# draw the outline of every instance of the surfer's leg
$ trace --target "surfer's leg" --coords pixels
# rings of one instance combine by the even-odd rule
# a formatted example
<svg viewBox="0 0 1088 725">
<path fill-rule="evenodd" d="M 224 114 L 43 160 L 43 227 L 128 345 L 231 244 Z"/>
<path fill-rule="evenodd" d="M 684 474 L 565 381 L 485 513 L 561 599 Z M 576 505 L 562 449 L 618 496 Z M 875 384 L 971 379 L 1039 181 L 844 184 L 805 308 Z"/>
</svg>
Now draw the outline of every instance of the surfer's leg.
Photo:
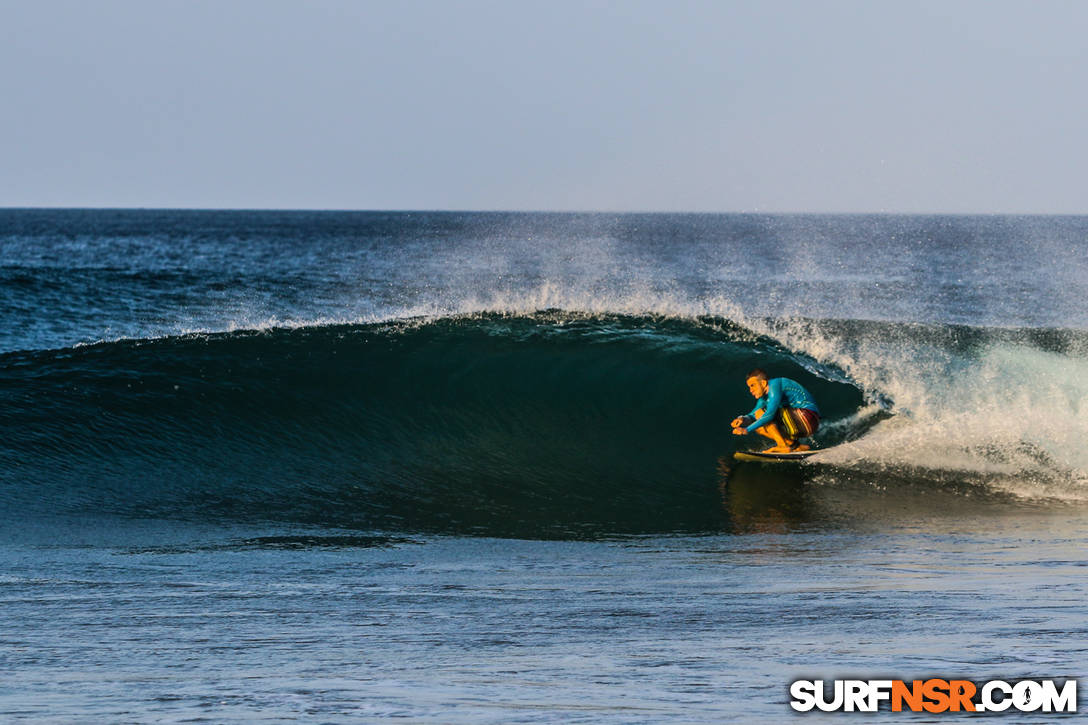
<svg viewBox="0 0 1088 725">
<path fill-rule="evenodd" d="M 790 415 L 792 409 L 782 408 L 776 418 L 775 422 L 769 424 L 763 427 L 769 430 L 769 435 L 777 444 L 766 452 L 785 453 L 804 449 L 797 445 L 798 432 Z"/>
<path fill-rule="evenodd" d="M 778 440 L 775 436 L 768 432 L 768 429 L 775 424 L 765 425 L 756 429 L 754 432 L 776 441 Z M 757 409 L 754 414 L 755 419 L 758 419 L 762 417 L 764 412 L 763 409 Z"/>
<path fill-rule="evenodd" d="M 793 441 L 787 441 L 782 434 L 780 427 L 776 422 L 771 422 L 753 431 L 773 441 L 776 444 L 764 452 L 788 452 L 791 448 Z M 763 416 L 763 409 L 758 409 L 754 414 L 757 419 Z"/>
<path fill-rule="evenodd" d="M 772 452 L 779 453 L 794 450 L 794 441 L 786 438 L 782 434 L 779 427 L 776 423 L 769 423 L 759 430 L 760 433 L 772 439 L 776 445 L 766 450 L 766 452 Z"/>
<path fill-rule="evenodd" d="M 789 451 L 793 442 L 786 439 L 783 435 L 779 425 L 775 422 L 771 422 L 759 428 L 754 431 L 771 440 L 776 444 L 765 452 L 785 452 Z M 758 410 L 756 416 L 761 418 L 764 411 Z"/>
</svg>

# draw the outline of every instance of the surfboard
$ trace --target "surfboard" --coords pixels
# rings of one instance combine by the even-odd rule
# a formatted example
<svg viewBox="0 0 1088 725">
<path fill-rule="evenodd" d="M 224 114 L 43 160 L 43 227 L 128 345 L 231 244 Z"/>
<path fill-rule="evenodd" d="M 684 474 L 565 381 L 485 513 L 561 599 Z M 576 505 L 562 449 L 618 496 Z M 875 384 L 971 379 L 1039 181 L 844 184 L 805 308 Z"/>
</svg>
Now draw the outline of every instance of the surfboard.
<svg viewBox="0 0 1088 725">
<path fill-rule="evenodd" d="M 786 453 L 774 453 L 751 451 L 739 451 L 734 453 L 734 460 L 741 461 L 771 462 L 800 461 L 820 451 L 814 450 L 801 451 Z"/>
</svg>

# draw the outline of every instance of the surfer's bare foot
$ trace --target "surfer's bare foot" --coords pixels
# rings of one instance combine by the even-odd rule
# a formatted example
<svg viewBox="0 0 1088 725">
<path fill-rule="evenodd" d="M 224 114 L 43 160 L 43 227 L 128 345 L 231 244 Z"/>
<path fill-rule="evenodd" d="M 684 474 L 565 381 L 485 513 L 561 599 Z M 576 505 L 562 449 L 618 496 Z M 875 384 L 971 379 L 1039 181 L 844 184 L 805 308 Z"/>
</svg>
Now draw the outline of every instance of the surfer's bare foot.
<svg viewBox="0 0 1088 725">
<path fill-rule="evenodd" d="M 803 444 L 787 444 L 783 445 L 776 445 L 763 451 L 766 453 L 793 453 L 810 450 L 810 446 Z"/>
</svg>

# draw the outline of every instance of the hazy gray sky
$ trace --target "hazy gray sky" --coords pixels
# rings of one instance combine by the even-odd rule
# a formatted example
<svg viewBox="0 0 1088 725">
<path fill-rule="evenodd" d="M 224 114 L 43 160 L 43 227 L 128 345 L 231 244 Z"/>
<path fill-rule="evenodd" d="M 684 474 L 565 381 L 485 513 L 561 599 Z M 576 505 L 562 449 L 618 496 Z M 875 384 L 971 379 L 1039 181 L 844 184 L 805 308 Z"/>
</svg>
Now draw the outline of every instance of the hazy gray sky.
<svg viewBox="0 0 1088 725">
<path fill-rule="evenodd" d="M 246 208 L 994 212 L 1088 213 L 1088 2 L 960 2 L 676 1 L 310 1 L 0 0 L 0 206 L 128 206 Z"/>
</svg>

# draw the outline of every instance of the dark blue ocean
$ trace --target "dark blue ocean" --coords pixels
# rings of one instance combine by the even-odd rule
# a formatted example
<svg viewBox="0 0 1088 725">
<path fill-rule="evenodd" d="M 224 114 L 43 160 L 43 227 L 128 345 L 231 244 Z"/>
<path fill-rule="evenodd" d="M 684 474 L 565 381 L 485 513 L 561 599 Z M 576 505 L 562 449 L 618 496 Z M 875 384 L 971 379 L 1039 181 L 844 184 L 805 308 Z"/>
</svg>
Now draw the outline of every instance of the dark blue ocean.
<svg viewBox="0 0 1088 725">
<path fill-rule="evenodd" d="M 1088 667 L 1088 217 L 578 214 L 0 209 L 0 722 L 367 722 L 391 718 L 420 723 L 774 722 L 835 717 L 792 712 L 787 688 L 795 678 L 1077 678 Z M 730 433 L 729 420 L 753 407 L 743 376 L 755 366 L 799 381 L 815 394 L 823 415 L 814 457 L 802 464 L 736 463 L 732 453 L 763 445 Z M 884 712 L 876 720 L 930 723 L 935 716 Z M 1055 716 L 1020 714 L 1000 720 L 1046 722 Z"/>
</svg>

